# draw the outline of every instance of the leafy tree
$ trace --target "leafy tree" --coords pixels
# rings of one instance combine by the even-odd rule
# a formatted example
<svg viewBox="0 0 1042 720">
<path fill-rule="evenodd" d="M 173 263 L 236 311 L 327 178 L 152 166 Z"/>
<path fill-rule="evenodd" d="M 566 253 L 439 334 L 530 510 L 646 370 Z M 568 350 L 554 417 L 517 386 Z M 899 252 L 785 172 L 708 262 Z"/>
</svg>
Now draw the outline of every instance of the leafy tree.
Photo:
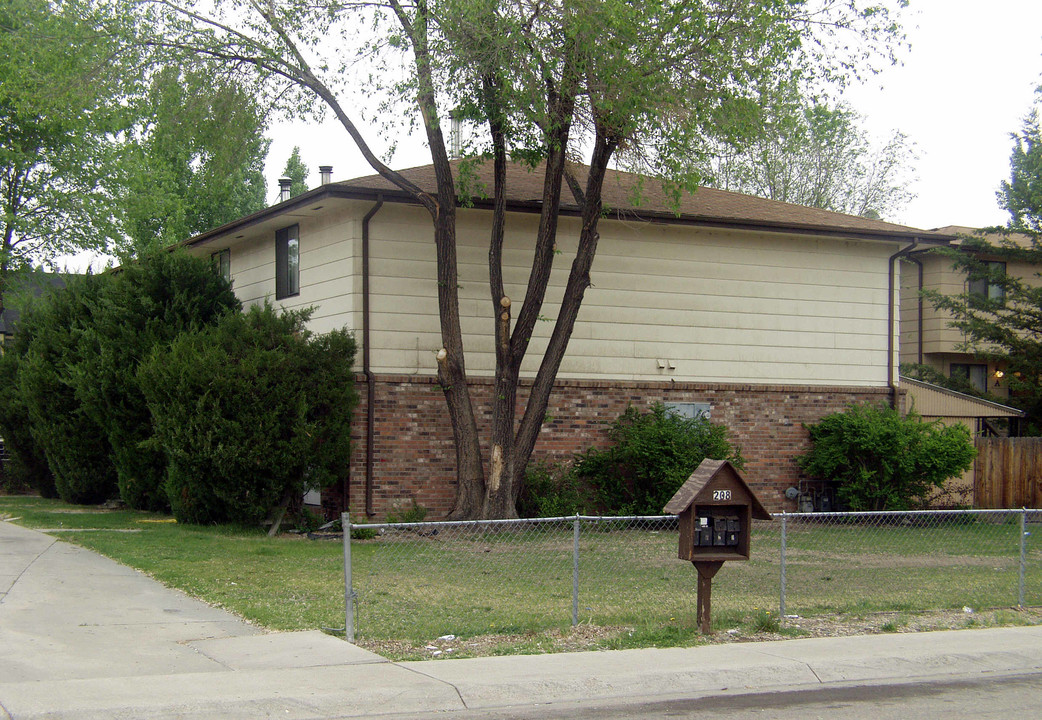
<svg viewBox="0 0 1042 720">
<path fill-rule="evenodd" d="M 863 118 L 846 105 L 805 104 L 787 95 L 790 99 L 769 105 L 765 134 L 737 151 L 722 150 L 722 154 L 713 160 L 709 169 L 713 184 L 720 188 L 832 211 L 876 218 L 891 217 L 914 197 L 908 188 L 911 179 L 910 164 L 914 159 L 914 151 L 906 136 L 896 130 L 883 146 L 874 145 L 863 128 Z"/>
<path fill-rule="evenodd" d="M 1036 109 L 1028 115 L 1019 133 L 1014 134 L 1010 180 L 1002 184 L 998 201 L 1011 215 L 1007 228 L 989 228 L 962 240 L 959 248 L 943 251 L 952 259 L 955 269 L 965 272 L 970 282 L 983 281 L 994 290 L 988 293 L 970 292 L 951 297 L 930 290 L 923 293 L 933 305 L 951 314 L 950 326 L 960 329 L 967 339 L 961 348 L 983 359 L 1004 363 L 1010 394 L 1009 402 L 1026 411 L 1028 433 L 1042 432 L 1042 291 L 1036 271 L 1027 275 L 1008 273 L 996 261 L 1042 267 L 1042 130 Z"/>
<path fill-rule="evenodd" d="M 1012 215 L 1008 225 L 1009 230 L 1037 235 L 1042 232 L 1042 131 L 1038 108 L 1033 108 L 1025 119 L 1020 132 L 1013 134 L 1014 146 L 1010 159 L 1011 177 L 1008 182 L 1003 182 L 998 196 L 1000 205 Z M 1036 92 L 1042 96 L 1042 87 Z"/>
<path fill-rule="evenodd" d="M 828 415 L 816 424 L 807 427 L 813 447 L 798 460 L 801 468 L 814 479 L 838 482 L 838 498 L 852 510 L 905 510 L 926 498 L 931 490 L 942 487 L 945 481 L 967 470 L 976 454 L 967 428 L 961 424 L 946 426 L 937 421 L 927 423 L 912 412 L 906 416 L 885 404 L 852 406 L 845 411 Z"/>
<path fill-rule="evenodd" d="M 371 167 L 427 210 L 432 219 L 443 348 L 437 353 L 438 379 L 445 396 L 457 457 L 457 495 L 452 517 L 513 516 L 528 461 L 590 277 L 603 212 L 601 190 L 607 168 L 622 149 L 638 169 L 669 177 L 673 193 L 694 187 L 699 177 L 691 170 L 714 146 L 712 139 L 741 140 L 756 132 L 760 88 L 776 89 L 798 77 L 838 81 L 867 68 L 864 59 L 890 54 L 890 43 L 899 33 L 893 14 L 881 3 L 798 0 L 635 2 L 624 0 L 577 0 L 533 4 L 516 0 L 440 0 L 348 5 L 332 0 L 244 5 L 232 1 L 212 3 L 212 14 L 188 0 L 172 0 L 139 7 L 164 33 L 156 41 L 237 66 L 250 62 L 276 95 L 306 108 L 317 101 L 333 112 Z M 486 476 L 478 424 L 468 382 L 459 311 L 456 248 L 457 189 L 466 182 L 466 163 L 457 175 L 449 161 L 442 123 L 451 113 L 476 127 L 475 153 L 486 154 L 493 164 L 489 315 L 495 333 L 496 367 Z M 531 163 L 544 176 L 544 187 L 529 284 L 517 314 L 503 287 L 502 252 L 506 220 L 505 177 L 509 157 Z M 520 370 L 541 310 L 555 254 L 558 217 L 565 184 L 581 209 L 581 232 L 557 319 L 520 419 L 516 421 Z M 379 99 L 385 117 L 422 128 L 436 178 L 436 189 L 418 187 L 383 163 L 360 125 L 369 96 Z M 360 54 L 377 84 L 360 84 L 365 98 L 350 98 Z M 568 162 L 577 154 L 590 159 L 581 171 Z"/>
<path fill-rule="evenodd" d="M 146 94 L 141 99 L 140 116 L 126 154 L 127 175 L 123 222 L 135 253 L 153 247 L 167 247 L 196 234 L 265 208 L 266 188 L 262 169 L 270 142 L 262 136 L 267 122 L 248 86 L 211 68 L 182 68 L 171 64 L 156 71 Z"/>
<path fill-rule="evenodd" d="M 115 38 L 119 34 L 98 32 L 100 25 L 122 21 L 83 0 L 11 0 L 0 7 L 0 309 L 10 273 L 82 250 L 102 250 L 117 231 L 114 197 L 119 194 L 119 147 L 114 137 L 129 126 L 126 107 L 117 100 L 126 95 L 123 49 Z"/>
<path fill-rule="evenodd" d="M 155 423 L 155 435 L 149 446 L 162 451 L 170 463 L 165 487 L 176 519 L 193 523 L 235 522 L 258 523 L 280 502 L 301 497 L 306 489 L 344 480 L 349 466 L 350 419 L 356 398 L 352 382 L 353 340 L 345 330 L 314 338 L 304 327 L 309 311 L 276 311 L 269 304 L 226 316 L 218 325 L 180 335 L 168 348 L 155 351 L 137 372 Z"/>
<path fill-rule="evenodd" d="M 281 177 L 286 177 L 291 180 L 290 197 L 295 197 L 308 191 L 307 180 L 310 171 L 301 158 L 300 153 L 300 148 L 296 145 L 287 161 Z"/>
</svg>

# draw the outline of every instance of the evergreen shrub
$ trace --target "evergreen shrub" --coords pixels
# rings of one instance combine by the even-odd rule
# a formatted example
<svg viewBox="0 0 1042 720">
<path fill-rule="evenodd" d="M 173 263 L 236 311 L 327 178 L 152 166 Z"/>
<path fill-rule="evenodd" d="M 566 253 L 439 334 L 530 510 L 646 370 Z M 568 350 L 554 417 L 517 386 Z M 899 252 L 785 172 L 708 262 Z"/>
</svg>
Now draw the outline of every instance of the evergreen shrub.
<svg viewBox="0 0 1042 720">
<path fill-rule="evenodd" d="M 106 277 L 99 303 L 93 309 L 90 323 L 84 330 L 81 340 L 85 345 L 77 365 L 69 369 L 69 378 L 84 411 L 101 430 L 110 448 L 110 459 L 116 474 L 120 499 L 131 508 L 160 511 L 170 507 L 163 489 L 166 473 L 166 460 L 162 453 L 146 444 L 152 433 L 151 416 L 136 374 L 140 363 L 154 348 L 168 345 L 179 333 L 214 324 L 227 313 L 238 312 L 241 307 L 228 282 L 215 272 L 208 259 L 164 251 L 151 253 L 125 265 L 119 272 Z"/>
<path fill-rule="evenodd" d="M 352 371 L 355 343 L 349 332 L 339 330 L 316 338 L 303 327 L 311 311 L 280 311 L 267 304 L 224 317 L 217 325 L 180 335 L 167 347 L 156 348 L 137 373 L 153 419 L 154 435 L 147 445 L 163 452 L 169 462 L 165 490 L 177 521 L 201 524 L 228 522 L 258 524 L 281 501 L 301 496 L 307 489 L 342 481 L 348 469 L 351 412 L 356 402 Z"/>
<path fill-rule="evenodd" d="M 3 477 L 0 481 L 0 486 L 11 492 L 33 489 L 45 498 L 57 498 L 57 492 L 53 476 L 48 467 L 44 454 L 32 437 L 28 409 L 19 390 L 18 369 L 22 351 L 16 343 L 9 346 L 4 354 L 0 356 L 0 433 L 8 458 L 2 470 Z"/>
<path fill-rule="evenodd" d="M 67 503 L 96 504 L 114 497 L 117 491 L 116 475 L 110 459 L 111 449 L 105 432 L 86 411 L 77 396 L 72 377 L 74 369 L 83 361 L 84 353 L 93 351 L 85 337 L 91 325 L 93 312 L 102 301 L 103 287 L 111 276 L 86 275 L 68 278 L 66 287 L 49 294 L 23 312 L 15 339 L 24 350 L 18 363 L 17 377 L 18 389 L 27 411 L 32 438 L 42 453 L 53 476 L 57 493 Z"/>
</svg>

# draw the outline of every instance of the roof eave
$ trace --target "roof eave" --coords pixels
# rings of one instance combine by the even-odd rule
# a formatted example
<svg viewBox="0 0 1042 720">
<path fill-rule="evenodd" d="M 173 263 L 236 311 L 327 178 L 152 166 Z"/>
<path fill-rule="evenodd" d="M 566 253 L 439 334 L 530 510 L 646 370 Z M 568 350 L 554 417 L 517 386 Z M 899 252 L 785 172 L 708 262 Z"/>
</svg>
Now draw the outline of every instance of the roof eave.
<svg viewBox="0 0 1042 720">
<path fill-rule="evenodd" d="M 963 393 L 940 386 L 915 379 L 907 376 L 901 375 L 899 379 L 901 382 L 905 382 L 920 386 L 924 388 L 962 400 L 971 401 L 976 404 L 983 405 L 1012 415 L 1018 417 L 1023 417 L 1027 414 L 1019 409 L 1008 406 L 992 401 Z"/>
<path fill-rule="evenodd" d="M 800 234 L 851 239 L 890 242 L 908 242 L 917 241 L 921 244 L 948 245 L 956 236 L 941 235 L 927 231 L 917 232 L 913 230 L 879 231 L 845 227 L 731 218 L 681 214 L 651 210 L 627 209 L 614 212 L 608 217 L 668 224 L 743 230 L 756 232 Z M 378 197 L 388 202 L 418 205 L 418 201 L 410 194 L 397 189 L 364 188 L 333 183 L 322 186 L 244 217 L 192 237 L 177 245 L 183 247 L 190 247 L 229 233 L 247 228 L 324 198 L 354 199 L 375 201 Z M 507 201 L 507 211 L 530 213 L 539 213 L 543 207 L 540 201 Z M 559 213 L 564 216 L 578 216 L 582 213 L 576 205 L 561 206 Z M 492 206 L 492 199 L 475 198 L 472 206 L 489 210 Z"/>
</svg>

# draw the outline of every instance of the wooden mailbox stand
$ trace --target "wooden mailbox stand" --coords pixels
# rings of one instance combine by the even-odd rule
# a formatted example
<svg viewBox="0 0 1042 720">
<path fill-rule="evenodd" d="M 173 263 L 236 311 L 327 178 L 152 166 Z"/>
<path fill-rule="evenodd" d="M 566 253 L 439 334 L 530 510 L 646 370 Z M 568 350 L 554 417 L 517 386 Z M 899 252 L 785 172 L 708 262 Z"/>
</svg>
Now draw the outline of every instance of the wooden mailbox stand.
<svg viewBox="0 0 1042 720">
<path fill-rule="evenodd" d="M 702 632 L 708 634 L 711 630 L 711 581 L 724 562 L 730 560 L 748 560 L 750 556 L 751 523 L 753 519 L 771 520 L 770 516 L 738 471 L 727 460 L 706 460 L 701 463 L 664 508 L 663 513 L 678 515 L 679 535 L 678 558 L 692 562 L 698 572 L 697 611 L 696 619 Z"/>
</svg>

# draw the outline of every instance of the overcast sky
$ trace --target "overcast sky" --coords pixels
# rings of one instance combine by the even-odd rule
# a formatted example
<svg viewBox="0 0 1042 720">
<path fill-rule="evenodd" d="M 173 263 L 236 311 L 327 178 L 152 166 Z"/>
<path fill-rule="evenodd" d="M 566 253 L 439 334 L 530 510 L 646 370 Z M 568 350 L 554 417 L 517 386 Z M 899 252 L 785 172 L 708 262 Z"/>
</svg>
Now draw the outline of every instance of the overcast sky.
<svg viewBox="0 0 1042 720">
<path fill-rule="evenodd" d="M 916 199 L 894 221 L 923 229 L 951 225 L 983 226 L 1006 223 L 1006 215 L 996 204 L 995 193 L 1001 180 L 1008 178 L 1008 161 L 1011 148 L 1010 132 L 1015 131 L 1034 100 L 1033 89 L 1042 82 L 1042 0 L 912 0 L 905 24 L 911 45 L 902 65 L 888 69 L 865 85 L 849 89 L 845 98 L 865 117 L 872 132 L 882 138 L 895 129 L 903 131 L 918 147 Z M 271 129 L 272 144 L 266 169 L 270 199 L 277 195 L 277 180 L 294 145 L 299 145 L 306 164 L 313 169 L 308 183 L 317 185 L 319 164 L 334 165 L 334 180 L 343 180 L 372 173 L 339 125 L 329 122 L 321 126 L 302 123 L 280 123 Z M 391 167 L 407 167 L 430 162 L 416 140 L 397 154 Z"/>
</svg>

